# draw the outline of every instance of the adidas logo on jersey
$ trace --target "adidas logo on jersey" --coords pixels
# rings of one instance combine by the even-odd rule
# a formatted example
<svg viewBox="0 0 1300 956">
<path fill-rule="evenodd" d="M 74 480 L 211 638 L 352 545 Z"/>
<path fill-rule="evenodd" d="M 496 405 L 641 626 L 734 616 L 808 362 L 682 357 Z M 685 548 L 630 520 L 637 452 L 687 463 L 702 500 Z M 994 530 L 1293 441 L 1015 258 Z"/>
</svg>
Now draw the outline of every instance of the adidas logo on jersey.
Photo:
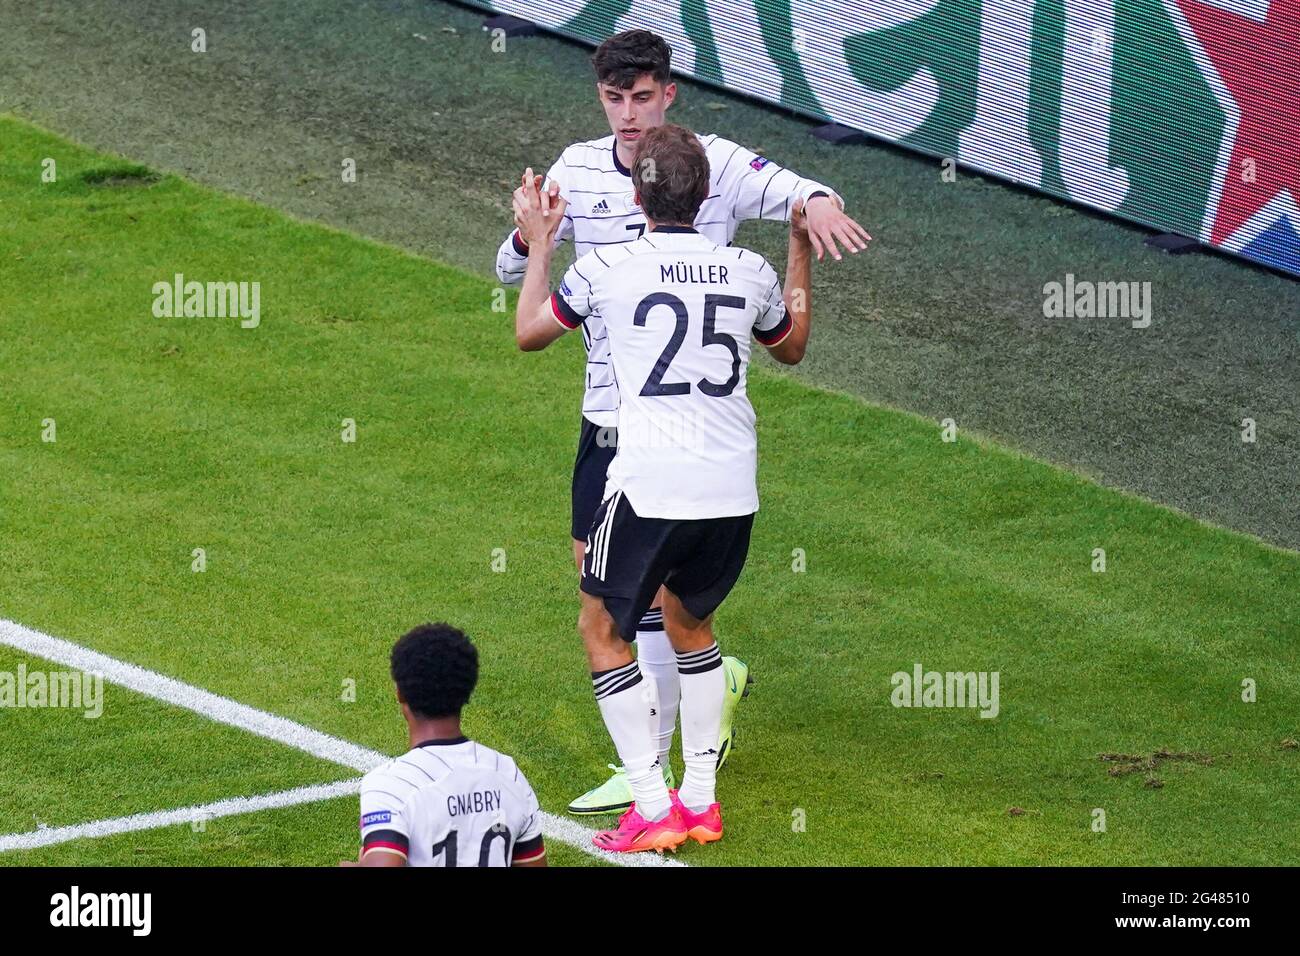
<svg viewBox="0 0 1300 956">
<path fill-rule="evenodd" d="M 602 200 L 592 207 L 591 213 L 594 215 L 610 213 L 611 211 L 606 200 Z"/>
</svg>

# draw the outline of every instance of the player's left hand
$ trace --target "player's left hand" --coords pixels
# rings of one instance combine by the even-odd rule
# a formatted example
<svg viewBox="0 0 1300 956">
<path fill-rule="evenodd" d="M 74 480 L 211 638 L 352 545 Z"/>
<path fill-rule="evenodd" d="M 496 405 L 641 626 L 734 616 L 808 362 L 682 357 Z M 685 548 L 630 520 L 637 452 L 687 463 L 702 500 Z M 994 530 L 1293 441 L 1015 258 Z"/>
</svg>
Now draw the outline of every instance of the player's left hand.
<svg viewBox="0 0 1300 956">
<path fill-rule="evenodd" d="M 841 260 L 842 256 L 837 241 L 845 250 L 855 253 L 864 250 L 872 238 L 860 224 L 845 214 L 839 204 L 826 196 L 817 196 L 804 205 L 808 232 L 814 251 L 820 262 L 828 252 L 835 260 Z"/>
<path fill-rule="evenodd" d="M 567 203 L 559 195 L 557 184 L 552 183 L 550 189 L 542 190 L 543 177 L 535 174 L 530 166 L 523 175 L 520 189 L 516 191 L 514 202 L 515 220 L 521 239 L 530 246 L 536 243 L 550 244 L 563 219 Z"/>
</svg>

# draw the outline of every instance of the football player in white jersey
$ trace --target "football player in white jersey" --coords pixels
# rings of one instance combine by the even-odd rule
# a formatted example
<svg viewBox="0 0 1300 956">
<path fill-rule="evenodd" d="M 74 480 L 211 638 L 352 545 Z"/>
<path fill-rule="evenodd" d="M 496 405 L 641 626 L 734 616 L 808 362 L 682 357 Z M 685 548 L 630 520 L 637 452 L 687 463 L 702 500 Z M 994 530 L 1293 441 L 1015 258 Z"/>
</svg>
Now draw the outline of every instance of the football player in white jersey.
<svg viewBox="0 0 1300 956">
<path fill-rule="evenodd" d="M 412 748 L 409 752 L 365 774 L 360 795 L 361 866 L 545 866 L 539 801 L 514 760 L 463 736 L 459 717 L 477 682 L 478 666 L 477 650 L 463 633 L 447 624 L 425 624 L 399 638 L 391 653 L 391 672 Z"/>
<path fill-rule="evenodd" d="M 717 744 L 725 693 L 722 659 L 712 633 L 712 615 L 733 587 L 744 565 L 758 500 L 756 420 L 745 390 L 752 336 L 778 360 L 793 365 L 804 356 L 810 325 L 810 281 L 812 247 L 798 202 L 791 224 L 786 294 L 775 272 L 761 255 L 719 245 L 692 226 L 710 188 L 709 162 L 698 136 L 682 127 L 663 124 L 643 134 L 633 166 L 633 184 L 647 219 L 647 232 L 634 242 L 593 250 L 574 263 L 553 295 L 548 278 L 556 218 L 543 213 L 545 201 L 537 183 L 526 193 L 527 209 L 520 220 L 531 252 L 516 311 L 516 342 L 525 350 L 540 349 L 597 316 L 608 334 L 614 378 L 620 386 L 618 450 L 609 468 L 606 494 L 587 537 L 581 581 L 582 607 L 579 621 L 599 708 L 625 768 L 634 801 L 616 828 L 593 837 L 597 847 L 616 852 L 675 849 L 690 837 L 704 844 L 722 838 L 722 814 L 715 792 Z M 645 680 L 628 646 L 657 592 L 679 674 L 684 773 L 680 791 L 666 785 L 650 723 L 657 704 L 655 682 Z"/>
<path fill-rule="evenodd" d="M 647 30 L 632 30 L 608 38 L 592 56 L 598 92 L 612 135 L 567 147 L 549 171 L 546 185 L 560 218 L 553 242 L 573 240 L 577 257 L 625 243 L 644 234 L 647 222 L 634 197 L 629 171 L 640 137 L 663 122 L 677 92 L 670 74 L 671 49 L 663 39 Z M 837 243 L 852 253 L 866 247 L 868 233 L 842 212 L 842 201 L 831 188 L 800 176 L 721 136 L 700 136 L 711 166 L 710 188 L 693 226 L 721 247 L 730 245 L 739 222 L 754 219 L 789 221 L 794 204 L 803 202 L 812 246 L 819 259 L 826 253 L 841 259 Z M 590 317 L 581 326 L 588 357 L 581 427 L 571 491 L 571 532 L 576 563 L 581 567 L 587 534 L 602 497 L 608 468 L 616 450 L 619 392 L 610 362 L 608 340 L 599 317 Z M 664 634 L 660 604 L 656 600 L 639 625 L 637 645 L 641 668 L 660 687 L 656 735 L 666 780 L 673 782 L 669 754 L 677 718 L 679 691 L 674 655 Z M 574 799 L 567 808 L 574 813 L 604 813 L 624 810 L 633 799 L 623 770 L 616 767 L 612 778 Z M 725 657 L 724 666 L 728 690 L 718 745 L 720 767 L 731 753 L 733 712 L 751 683 L 747 665 L 733 657 Z M 505 239 L 497 255 L 497 275 L 505 285 L 521 282 L 527 266 L 528 248 L 517 229 Z M 516 218 L 520 213 L 522 191 L 533 176 L 530 169 L 515 196 Z"/>
</svg>

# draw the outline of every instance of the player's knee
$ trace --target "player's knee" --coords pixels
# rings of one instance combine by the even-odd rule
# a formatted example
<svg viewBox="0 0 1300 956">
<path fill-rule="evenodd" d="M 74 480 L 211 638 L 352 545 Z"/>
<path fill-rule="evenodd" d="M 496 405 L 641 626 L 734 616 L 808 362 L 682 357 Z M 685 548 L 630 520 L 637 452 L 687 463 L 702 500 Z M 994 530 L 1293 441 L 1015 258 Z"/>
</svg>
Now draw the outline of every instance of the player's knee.
<svg viewBox="0 0 1300 956">
<path fill-rule="evenodd" d="M 697 618 L 687 610 L 676 597 L 669 592 L 663 608 L 664 626 L 671 644 L 679 654 L 706 648 L 714 642 L 712 627 L 712 614 L 703 619 Z"/>
<path fill-rule="evenodd" d="M 578 630 L 585 643 L 590 645 L 610 643 L 617 638 L 616 628 L 612 618 L 601 603 L 584 599 L 583 605 L 578 618 Z"/>
</svg>

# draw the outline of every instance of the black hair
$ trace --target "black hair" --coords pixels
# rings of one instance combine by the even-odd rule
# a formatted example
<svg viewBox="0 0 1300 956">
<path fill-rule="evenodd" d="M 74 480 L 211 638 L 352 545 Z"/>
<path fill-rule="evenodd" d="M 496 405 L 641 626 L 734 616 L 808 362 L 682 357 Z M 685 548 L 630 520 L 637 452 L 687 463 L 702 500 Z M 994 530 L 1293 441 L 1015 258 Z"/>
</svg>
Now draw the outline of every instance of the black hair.
<svg viewBox="0 0 1300 956">
<path fill-rule="evenodd" d="M 443 622 L 417 626 L 401 637 L 393 647 L 390 660 L 391 675 L 405 701 L 416 716 L 427 719 L 459 715 L 474 690 L 478 675 L 478 656 L 476 648 L 462 631 Z"/>
<path fill-rule="evenodd" d="M 625 31 L 610 37 L 600 44 L 590 59 L 598 82 L 608 84 L 620 89 L 627 89 L 633 86 L 639 76 L 650 73 L 659 83 L 668 83 L 670 75 L 671 48 L 663 38 L 649 31 L 640 29 Z"/>
</svg>

